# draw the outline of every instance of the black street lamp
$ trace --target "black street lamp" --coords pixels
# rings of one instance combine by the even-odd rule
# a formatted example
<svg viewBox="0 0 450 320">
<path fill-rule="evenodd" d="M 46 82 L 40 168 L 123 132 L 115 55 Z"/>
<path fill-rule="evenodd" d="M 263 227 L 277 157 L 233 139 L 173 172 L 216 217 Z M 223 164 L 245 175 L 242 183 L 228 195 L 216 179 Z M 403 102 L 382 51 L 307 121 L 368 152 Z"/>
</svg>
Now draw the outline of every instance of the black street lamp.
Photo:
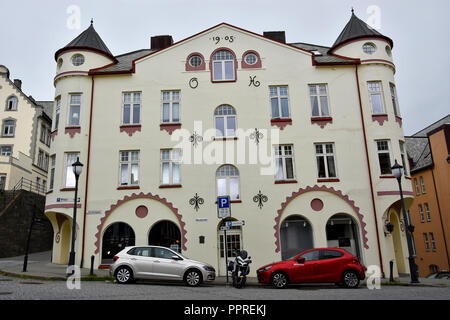
<svg viewBox="0 0 450 320">
<path fill-rule="evenodd" d="M 403 197 L 403 193 L 401 183 L 402 171 L 403 167 L 398 164 L 397 160 L 395 160 L 395 164 L 392 168 L 392 173 L 398 181 L 400 193 L 403 218 L 405 225 L 405 233 L 406 233 L 409 256 L 408 258 L 410 269 L 411 283 L 419 283 L 418 273 L 417 268 L 415 261 L 415 256 L 413 253 L 412 241 L 411 240 L 412 233 L 414 230 L 414 226 L 410 224 L 409 220 L 407 216 Z"/>
<path fill-rule="evenodd" d="M 75 243 L 76 221 L 77 207 L 78 187 L 78 183 L 79 177 L 82 171 L 83 164 L 79 161 L 79 157 L 77 157 L 77 161 L 72 164 L 73 171 L 74 173 L 76 182 L 75 187 L 75 192 L 74 205 L 73 216 L 72 233 L 71 250 L 69 256 L 69 261 L 68 266 L 69 268 L 75 264 Z M 69 275 L 73 274 L 73 272 L 68 274 Z"/>
</svg>

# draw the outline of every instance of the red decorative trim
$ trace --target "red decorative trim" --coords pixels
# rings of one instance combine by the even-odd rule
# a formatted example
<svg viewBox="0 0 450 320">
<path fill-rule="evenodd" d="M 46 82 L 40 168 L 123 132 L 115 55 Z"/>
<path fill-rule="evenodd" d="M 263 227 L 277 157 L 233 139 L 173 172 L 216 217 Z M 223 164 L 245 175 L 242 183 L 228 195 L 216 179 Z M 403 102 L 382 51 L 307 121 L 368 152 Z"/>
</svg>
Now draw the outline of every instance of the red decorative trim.
<svg viewBox="0 0 450 320">
<path fill-rule="evenodd" d="M 58 226 L 58 230 L 56 234 L 55 235 L 55 242 L 58 243 L 60 242 L 60 234 L 62 226 L 62 225 L 65 221 L 68 218 L 64 215 L 59 213 L 56 213 L 55 215 L 57 222 Z"/>
<path fill-rule="evenodd" d="M 135 213 L 138 218 L 145 218 L 148 214 L 148 208 L 146 206 L 142 205 L 141 205 L 136 208 Z"/>
<path fill-rule="evenodd" d="M 316 124 L 318 125 L 323 129 L 329 122 L 331 125 L 332 121 L 332 117 L 312 117 L 311 120 L 311 124 Z"/>
<path fill-rule="evenodd" d="M 182 124 L 180 123 L 163 123 L 161 124 L 160 125 L 160 131 L 164 131 L 163 130 L 167 131 L 170 135 L 176 130 L 181 128 Z"/>
<path fill-rule="evenodd" d="M 213 137 L 214 142 L 215 141 L 219 141 L 234 140 L 238 140 L 238 137 Z"/>
<path fill-rule="evenodd" d="M 281 205 L 281 208 L 277 211 L 277 215 L 275 219 L 275 227 L 274 225 L 275 233 L 275 242 L 276 248 L 275 252 L 279 253 L 280 249 L 280 234 L 279 229 L 282 215 L 285 209 L 289 204 L 293 200 L 299 196 L 305 193 L 313 191 L 321 191 L 328 192 L 334 194 L 343 200 L 352 207 L 357 216 L 361 226 L 361 230 L 363 243 L 365 250 L 369 248 L 366 228 L 366 224 L 363 220 L 365 216 L 360 213 L 360 208 L 356 206 L 354 201 L 349 199 L 348 195 L 343 195 L 342 191 L 332 188 L 328 188 L 325 186 L 320 186 L 316 185 L 312 187 L 309 186 L 304 189 L 300 188 L 297 192 L 293 192 Z"/>
<path fill-rule="evenodd" d="M 188 71 L 199 71 L 206 70 L 206 65 L 204 57 L 201 53 L 197 52 L 193 52 L 195 53 L 192 53 L 187 57 L 185 65 L 185 70 Z M 194 57 L 195 55 L 200 56 L 202 60 L 202 62 L 198 67 L 194 67 L 189 64 L 189 61 L 193 55 Z"/>
<path fill-rule="evenodd" d="M 382 175 L 384 176 L 379 176 L 380 179 L 395 179 L 395 176 L 391 175 Z"/>
<path fill-rule="evenodd" d="M 117 190 L 129 190 L 136 189 L 140 189 L 140 187 L 138 186 L 121 186 L 117 187 Z"/>
<path fill-rule="evenodd" d="M 73 138 L 76 133 L 79 133 L 79 135 L 81 131 L 81 127 L 79 126 L 68 126 L 70 127 L 65 127 L 65 134 L 70 134 L 70 137 Z"/>
<path fill-rule="evenodd" d="M 399 123 L 400 128 L 402 128 L 402 118 L 398 116 L 395 116 L 395 120 L 398 124 Z"/>
<path fill-rule="evenodd" d="M 160 185 L 159 188 L 180 188 L 183 186 L 180 184 L 175 184 L 171 185 Z"/>
<path fill-rule="evenodd" d="M 59 49 L 55 54 L 55 61 L 57 61 L 59 57 L 62 53 L 71 52 L 77 52 L 84 51 L 96 53 L 104 56 L 110 59 L 116 63 L 117 63 L 117 59 L 113 56 L 108 54 L 105 52 L 94 48 L 88 47 L 66 47 Z"/>
<path fill-rule="evenodd" d="M 141 130 L 141 126 L 140 124 L 138 125 L 121 125 L 120 128 L 120 132 L 125 132 L 131 137 L 134 133 L 138 131 L 140 132 Z"/>
<path fill-rule="evenodd" d="M 66 72 L 65 72 L 58 74 L 54 77 L 54 81 L 55 81 L 61 77 L 67 75 L 87 75 L 90 73 L 87 71 L 68 71 Z"/>
<path fill-rule="evenodd" d="M 97 227 L 97 232 L 95 235 L 96 241 L 94 245 L 96 246 L 95 253 L 98 254 L 100 249 L 101 235 L 102 230 L 105 223 L 110 214 L 118 207 L 124 203 L 131 200 L 140 199 L 151 199 L 159 202 L 163 204 L 169 208 L 176 217 L 178 221 L 181 228 L 182 234 L 182 246 L 183 250 L 187 250 L 186 245 L 187 240 L 186 235 L 185 222 L 182 221 L 182 215 L 178 213 L 178 209 L 174 207 L 172 203 L 168 202 L 166 198 L 161 198 L 160 196 L 150 193 L 144 194 L 142 191 L 139 195 L 134 193 L 130 196 L 125 196 L 122 200 L 118 200 L 116 203 L 111 205 L 109 210 L 106 210 L 104 216 L 100 220 L 100 222 Z"/>
<path fill-rule="evenodd" d="M 271 125 L 279 127 L 280 130 L 282 130 L 288 125 L 292 125 L 292 119 L 290 118 L 282 118 L 278 119 L 271 119 Z"/>
<path fill-rule="evenodd" d="M 310 204 L 311 208 L 315 211 L 321 211 L 323 209 L 324 205 L 322 200 L 317 198 L 316 198 L 312 200 Z"/>
<path fill-rule="evenodd" d="M 297 183 L 297 180 L 277 180 L 273 183 L 278 184 L 288 184 Z"/>
<path fill-rule="evenodd" d="M 50 209 L 61 208 L 73 208 L 73 203 L 60 203 L 62 204 L 56 203 L 58 204 L 52 204 L 45 206 L 45 211 Z M 77 204 L 77 208 L 81 208 L 81 204 Z"/>
<path fill-rule="evenodd" d="M 386 63 L 394 67 L 395 70 L 395 64 L 390 61 L 382 59 L 367 59 L 365 60 L 361 60 L 361 63 L 368 62 L 366 63 L 375 62 Z"/>
<path fill-rule="evenodd" d="M 388 121 L 388 115 L 386 114 L 373 114 L 372 116 L 372 120 L 373 122 L 377 121 L 381 126 L 383 125 L 384 121 Z"/>
<path fill-rule="evenodd" d="M 51 132 L 51 139 L 53 142 L 55 138 L 58 133 L 58 129 L 57 129 Z"/>
<path fill-rule="evenodd" d="M 236 82 L 237 80 L 237 71 L 238 65 L 236 55 L 232 49 L 224 47 L 220 47 L 213 51 L 210 56 L 209 68 L 210 70 L 210 78 L 212 83 Z M 228 51 L 233 55 L 234 59 L 234 79 L 232 80 L 214 80 L 213 77 L 213 58 L 214 54 L 222 50 Z"/>
<path fill-rule="evenodd" d="M 318 179 L 317 182 L 339 182 L 341 181 L 337 178 L 329 178 L 325 179 Z"/>
<path fill-rule="evenodd" d="M 53 193 L 53 190 L 50 190 L 46 192 L 46 195 Z"/>
<path fill-rule="evenodd" d="M 379 191 L 378 193 L 377 191 L 377 196 L 383 196 L 396 195 L 400 195 L 400 191 Z M 403 191 L 403 195 L 409 196 L 413 196 L 414 198 L 414 193 L 409 191 Z"/>
<path fill-rule="evenodd" d="M 75 188 L 61 188 L 60 190 L 61 192 L 68 191 L 75 191 Z"/>
<path fill-rule="evenodd" d="M 381 35 L 377 36 L 378 35 L 373 35 L 371 36 L 358 36 L 354 38 L 349 39 L 339 44 L 335 47 L 332 47 L 329 51 L 329 53 L 331 53 L 344 46 L 351 43 L 360 41 L 365 40 L 371 40 L 375 39 L 382 40 L 386 41 L 390 46 L 392 50 L 393 46 L 393 43 L 391 39 L 385 36 Z"/>
<path fill-rule="evenodd" d="M 258 68 L 262 68 L 262 62 L 260 56 L 258 52 L 254 50 L 247 50 L 247 51 L 243 53 L 242 57 L 241 66 L 242 69 Z M 251 65 L 247 64 L 245 60 L 245 56 L 251 53 L 256 55 L 258 60 L 257 61 L 255 64 Z"/>
</svg>

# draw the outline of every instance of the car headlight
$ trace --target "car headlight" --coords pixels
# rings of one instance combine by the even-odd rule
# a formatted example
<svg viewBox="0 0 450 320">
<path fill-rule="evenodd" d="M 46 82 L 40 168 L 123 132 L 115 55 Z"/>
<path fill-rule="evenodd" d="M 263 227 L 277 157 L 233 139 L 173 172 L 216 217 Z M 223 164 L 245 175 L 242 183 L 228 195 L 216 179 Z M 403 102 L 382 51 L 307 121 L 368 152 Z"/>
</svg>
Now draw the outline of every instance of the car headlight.
<svg viewBox="0 0 450 320">
<path fill-rule="evenodd" d="M 267 271 L 273 267 L 271 264 L 270 266 L 268 266 L 259 270 L 263 271 Z"/>
<path fill-rule="evenodd" d="M 215 269 L 213 267 L 206 265 L 204 265 L 203 268 L 207 271 L 215 272 Z"/>
</svg>

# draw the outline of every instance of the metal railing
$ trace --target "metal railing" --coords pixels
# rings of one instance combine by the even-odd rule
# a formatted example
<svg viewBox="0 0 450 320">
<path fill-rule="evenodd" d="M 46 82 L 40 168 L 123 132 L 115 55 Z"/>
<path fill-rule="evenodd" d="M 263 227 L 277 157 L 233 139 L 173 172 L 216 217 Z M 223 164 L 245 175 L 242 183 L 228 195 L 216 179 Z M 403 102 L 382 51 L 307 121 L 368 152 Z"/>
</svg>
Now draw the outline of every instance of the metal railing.
<svg viewBox="0 0 450 320">
<path fill-rule="evenodd" d="M 14 188 L 10 190 L 6 190 L 0 189 L 0 212 L 7 208 L 10 204 L 15 198 L 22 190 L 31 192 L 35 194 L 45 196 L 46 191 L 43 185 L 35 183 L 31 180 L 22 177 L 14 187 Z"/>
</svg>

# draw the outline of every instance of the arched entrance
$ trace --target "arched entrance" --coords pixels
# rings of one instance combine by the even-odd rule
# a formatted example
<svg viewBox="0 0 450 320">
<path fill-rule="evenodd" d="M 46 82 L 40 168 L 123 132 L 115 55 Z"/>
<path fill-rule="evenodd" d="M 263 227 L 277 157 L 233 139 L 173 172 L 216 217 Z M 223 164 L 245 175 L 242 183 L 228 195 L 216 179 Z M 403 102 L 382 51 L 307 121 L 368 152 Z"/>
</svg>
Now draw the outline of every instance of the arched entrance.
<svg viewBox="0 0 450 320">
<path fill-rule="evenodd" d="M 395 261 L 397 266 L 397 270 L 399 274 L 406 274 L 405 261 L 403 250 L 401 232 L 402 232 L 400 222 L 397 213 L 391 209 L 389 221 L 394 227 L 392 233 L 392 237 L 395 254 Z"/>
<path fill-rule="evenodd" d="M 281 254 L 282 260 L 286 260 L 305 250 L 310 249 L 314 247 L 313 242 L 313 232 L 312 227 L 308 220 L 302 216 L 298 215 L 292 215 L 283 220 L 281 224 L 280 230 L 281 248 Z"/>
<path fill-rule="evenodd" d="M 59 259 L 54 263 L 67 264 L 69 260 L 69 254 L 71 242 L 71 236 L 72 232 L 71 227 L 71 223 L 68 218 L 62 223 L 59 234 L 56 235 L 57 239 L 60 244 L 60 248 Z"/>
<path fill-rule="evenodd" d="M 237 221 L 233 218 L 227 218 L 220 221 L 218 225 L 218 240 L 219 274 L 221 276 L 226 276 L 226 266 L 225 243 L 225 232 L 226 234 L 226 252 L 228 261 L 234 261 L 236 254 L 236 250 L 238 251 L 242 250 L 243 246 L 242 237 L 242 230 L 241 226 L 233 226 L 228 229 L 230 230 L 221 230 L 221 227 L 224 226 L 226 221 Z"/>
<path fill-rule="evenodd" d="M 127 246 L 131 246 L 135 245 L 135 234 L 132 228 L 128 224 L 121 222 L 117 222 L 110 225 L 106 230 L 103 235 L 102 242 L 102 264 L 107 264 L 112 263 L 113 256 L 122 250 Z"/>
<path fill-rule="evenodd" d="M 359 227 L 355 220 L 350 215 L 341 213 L 332 216 L 328 221 L 326 227 L 327 242 L 327 246 L 331 248 L 336 247 L 344 249 L 355 256 L 361 259 L 361 254 L 359 238 Z"/>
<path fill-rule="evenodd" d="M 170 221 L 165 220 L 159 222 L 152 226 L 151 231 L 150 229 L 148 241 L 149 245 L 153 245 L 166 247 L 181 253 L 181 233 L 177 225 Z"/>
</svg>

